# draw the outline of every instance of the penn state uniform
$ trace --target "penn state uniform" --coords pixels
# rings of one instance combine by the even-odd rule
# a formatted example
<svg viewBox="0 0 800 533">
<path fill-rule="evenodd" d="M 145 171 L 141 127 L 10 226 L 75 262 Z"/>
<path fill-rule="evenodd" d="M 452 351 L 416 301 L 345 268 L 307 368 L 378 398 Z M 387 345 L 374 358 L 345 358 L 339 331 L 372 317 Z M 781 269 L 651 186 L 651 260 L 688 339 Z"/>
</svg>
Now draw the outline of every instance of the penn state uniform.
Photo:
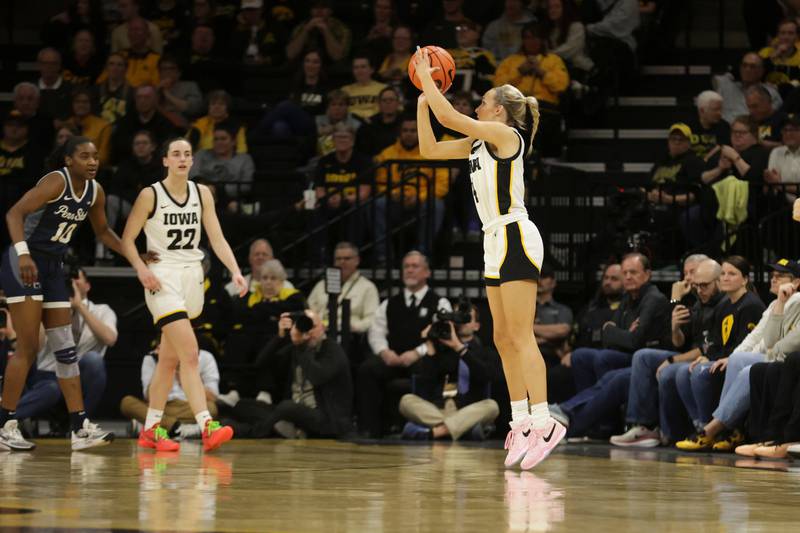
<svg viewBox="0 0 800 533">
<path fill-rule="evenodd" d="M 19 269 L 19 258 L 13 245 L 7 248 L 3 254 L 0 275 L 0 281 L 9 303 L 19 303 L 30 297 L 34 300 L 43 302 L 43 308 L 70 308 L 69 300 L 72 292 L 68 285 L 62 261 L 77 228 L 84 222 L 96 200 L 98 186 L 94 180 L 87 180 L 82 194 L 78 196 L 73 189 L 68 168 L 65 167 L 57 171 L 65 181 L 64 189 L 60 195 L 26 217 L 24 223 L 24 237 L 38 271 L 38 281 L 30 286 L 23 286 Z"/>
<path fill-rule="evenodd" d="M 519 150 L 510 158 L 499 158 L 493 153 L 485 141 L 478 139 L 473 141 L 469 158 L 470 175 L 474 200 L 484 231 L 484 274 L 486 285 L 499 286 L 502 282 L 527 279 L 538 280 L 544 252 L 542 239 L 538 230 L 528 216 L 524 201 L 525 195 L 524 172 L 524 140 L 519 132 L 515 129 L 519 142 Z"/>
<path fill-rule="evenodd" d="M 199 248 L 201 234 L 202 200 L 198 185 L 191 181 L 187 182 L 187 194 L 184 203 L 177 202 L 166 189 L 164 182 L 160 181 L 150 186 L 155 194 L 154 207 L 144 226 L 148 250 L 159 254 L 159 262 L 149 265 L 150 269 L 158 279 L 162 288 L 155 293 L 145 289 L 145 299 L 155 324 L 159 328 L 174 321 L 186 318 L 193 319 L 201 314 L 204 300 L 204 275 L 202 267 L 203 252 Z"/>
</svg>

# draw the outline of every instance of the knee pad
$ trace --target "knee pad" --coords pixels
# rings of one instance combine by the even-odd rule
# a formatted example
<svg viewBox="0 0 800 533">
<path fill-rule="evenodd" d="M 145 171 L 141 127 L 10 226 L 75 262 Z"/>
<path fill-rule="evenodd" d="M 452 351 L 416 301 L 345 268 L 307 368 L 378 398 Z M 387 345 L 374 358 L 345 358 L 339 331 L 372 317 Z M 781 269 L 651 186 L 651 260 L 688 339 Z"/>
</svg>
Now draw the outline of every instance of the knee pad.
<svg viewBox="0 0 800 533">
<path fill-rule="evenodd" d="M 77 377 L 80 373 L 79 370 L 77 353 L 71 327 L 67 325 L 46 330 L 47 344 L 48 349 L 54 354 L 56 361 L 56 376 L 61 379 Z"/>
</svg>

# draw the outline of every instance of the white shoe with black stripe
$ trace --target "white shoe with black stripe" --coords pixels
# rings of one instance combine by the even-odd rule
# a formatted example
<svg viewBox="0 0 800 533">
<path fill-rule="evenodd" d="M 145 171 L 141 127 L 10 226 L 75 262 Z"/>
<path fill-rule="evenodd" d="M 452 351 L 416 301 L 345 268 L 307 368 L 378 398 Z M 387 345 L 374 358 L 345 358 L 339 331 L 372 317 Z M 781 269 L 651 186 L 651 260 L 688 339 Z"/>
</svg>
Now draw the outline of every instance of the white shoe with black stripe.
<svg viewBox="0 0 800 533">
<path fill-rule="evenodd" d="M 104 446 L 110 444 L 114 439 L 114 434 L 103 430 L 96 424 L 92 423 L 86 418 L 83 423 L 83 427 L 76 432 L 74 430 L 71 434 L 71 443 L 73 451 L 80 451 L 90 448 Z"/>
<path fill-rule="evenodd" d="M 28 451 L 34 449 L 36 445 L 32 442 L 25 440 L 22 435 L 19 429 L 17 420 L 12 419 L 7 421 L 4 426 L 0 430 L 0 450 L 5 451 Z"/>
</svg>

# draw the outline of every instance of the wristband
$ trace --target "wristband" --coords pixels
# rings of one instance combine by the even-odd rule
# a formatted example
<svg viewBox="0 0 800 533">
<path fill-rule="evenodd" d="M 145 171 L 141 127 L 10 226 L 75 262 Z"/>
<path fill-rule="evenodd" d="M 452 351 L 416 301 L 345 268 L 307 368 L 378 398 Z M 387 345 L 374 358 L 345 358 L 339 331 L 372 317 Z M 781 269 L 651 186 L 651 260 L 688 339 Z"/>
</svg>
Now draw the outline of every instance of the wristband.
<svg viewBox="0 0 800 533">
<path fill-rule="evenodd" d="M 14 247 L 16 252 L 18 256 L 25 255 L 30 255 L 30 252 L 27 244 L 24 240 L 14 244 Z"/>
</svg>

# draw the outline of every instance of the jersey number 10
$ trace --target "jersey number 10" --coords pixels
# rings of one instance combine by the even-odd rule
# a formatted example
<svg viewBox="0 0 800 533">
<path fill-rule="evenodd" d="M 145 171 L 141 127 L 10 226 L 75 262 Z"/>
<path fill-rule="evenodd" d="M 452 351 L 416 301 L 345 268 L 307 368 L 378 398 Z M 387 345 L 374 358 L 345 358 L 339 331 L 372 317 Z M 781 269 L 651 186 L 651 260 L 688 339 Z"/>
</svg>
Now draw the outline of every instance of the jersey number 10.
<svg viewBox="0 0 800 533">
<path fill-rule="evenodd" d="M 77 227 L 77 223 L 71 223 L 63 222 L 59 224 L 59 225 L 54 236 L 50 238 L 52 242 L 69 243 L 71 239 L 73 233 Z"/>
<path fill-rule="evenodd" d="M 168 250 L 177 250 L 181 249 L 188 250 L 196 248 L 193 243 L 196 233 L 195 229 L 190 228 L 185 230 L 175 229 L 171 229 L 167 231 L 167 237 L 172 239 L 172 241 L 167 247 Z M 185 241 L 182 244 L 181 241 Z"/>
</svg>

